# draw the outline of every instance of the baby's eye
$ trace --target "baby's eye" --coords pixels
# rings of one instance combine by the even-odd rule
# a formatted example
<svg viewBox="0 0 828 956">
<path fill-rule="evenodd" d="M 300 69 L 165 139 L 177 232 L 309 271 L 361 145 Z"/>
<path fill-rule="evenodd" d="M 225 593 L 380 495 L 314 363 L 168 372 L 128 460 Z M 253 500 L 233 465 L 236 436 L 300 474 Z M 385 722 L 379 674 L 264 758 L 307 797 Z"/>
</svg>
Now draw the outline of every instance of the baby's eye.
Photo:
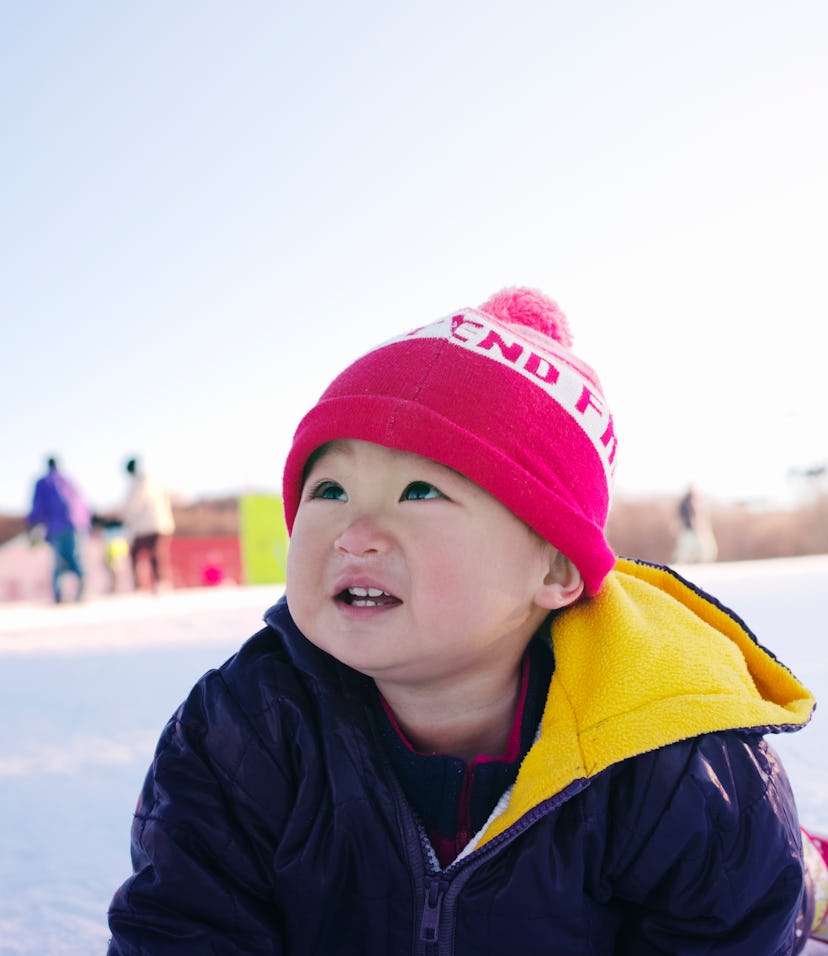
<svg viewBox="0 0 828 956">
<path fill-rule="evenodd" d="M 434 499 L 443 497 L 442 493 L 436 487 L 425 481 L 413 481 L 406 487 L 401 496 L 401 501 Z"/>
<path fill-rule="evenodd" d="M 345 491 L 339 483 L 329 480 L 323 480 L 311 488 L 308 498 L 313 499 L 317 499 L 347 501 L 347 495 Z"/>
</svg>

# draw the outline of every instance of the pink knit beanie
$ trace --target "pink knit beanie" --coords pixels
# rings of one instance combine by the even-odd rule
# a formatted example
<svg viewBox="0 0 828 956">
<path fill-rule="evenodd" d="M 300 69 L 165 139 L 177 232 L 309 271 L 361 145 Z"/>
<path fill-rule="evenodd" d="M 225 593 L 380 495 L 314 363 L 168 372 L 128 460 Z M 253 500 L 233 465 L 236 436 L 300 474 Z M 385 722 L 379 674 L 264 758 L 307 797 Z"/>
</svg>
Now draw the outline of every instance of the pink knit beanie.
<svg viewBox="0 0 828 956">
<path fill-rule="evenodd" d="M 381 345 L 354 362 L 335 379 L 299 425 L 284 470 L 283 499 L 288 530 L 292 529 L 301 494 L 304 469 L 310 455 L 324 443 L 339 439 L 358 439 L 425 456 L 457 471 L 484 488 L 573 562 L 583 577 L 587 594 L 596 594 L 615 560 L 604 535 L 616 449 L 613 423 L 595 373 L 570 351 L 571 338 L 565 317 L 556 304 L 534 289 L 514 288 L 498 293 L 478 309 L 465 308 Z"/>
</svg>

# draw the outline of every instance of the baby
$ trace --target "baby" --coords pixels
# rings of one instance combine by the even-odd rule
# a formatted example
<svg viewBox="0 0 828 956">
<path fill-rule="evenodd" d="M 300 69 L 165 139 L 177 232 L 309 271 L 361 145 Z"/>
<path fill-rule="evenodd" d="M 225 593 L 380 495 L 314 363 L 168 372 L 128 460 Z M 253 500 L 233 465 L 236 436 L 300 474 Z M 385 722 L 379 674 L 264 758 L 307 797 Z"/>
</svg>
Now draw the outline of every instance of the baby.
<svg viewBox="0 0 828 956">
<path fill-rule="evenodd" d="M 291 536 L 285 598 L 266 614 L 266 626 L 221 668 L 204 676 L 165 728 L 132 825 L 134 873 L 116 894 L 110 910 L 111 954 L 481 954 L 726 954 L 749 956 L 798 953 L 820 914 L 787 776 L 763 735 L 806 725 L 814 705 L 811 695 L 730 612 L 667 569 L 615 558 L 604 536 L 617 443 L 613 421 L 595 373 L 572 353 L 567 321 L 555 304 L 534 290 L 512 289 L 379 346 L 342 371 L 299 425 L 284 470 L 284 504 Z"/>
</svg>

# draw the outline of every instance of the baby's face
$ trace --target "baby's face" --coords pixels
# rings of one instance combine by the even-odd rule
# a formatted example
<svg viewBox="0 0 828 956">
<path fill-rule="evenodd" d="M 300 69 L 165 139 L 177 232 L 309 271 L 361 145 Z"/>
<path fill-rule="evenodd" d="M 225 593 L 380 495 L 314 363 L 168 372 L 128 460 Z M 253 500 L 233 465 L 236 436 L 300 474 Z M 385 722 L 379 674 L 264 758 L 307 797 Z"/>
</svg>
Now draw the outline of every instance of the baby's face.
<svg viewBox="0 0 828 956">
<path fill-rule="evenodd" d="M 347 440 L 331 443 L 312 464 L 305 481 L 288 552 L 286 599 L 295 622 L 312 642 L 341 661 L 375 679 L 413 684 L 448 681 L 470 670 L 513 665 L 548 611 L 534 600 L 549 572 L 552 549 L 492 496 L 461 475 L 429 459 L 363 441 Z"/>
</svg>

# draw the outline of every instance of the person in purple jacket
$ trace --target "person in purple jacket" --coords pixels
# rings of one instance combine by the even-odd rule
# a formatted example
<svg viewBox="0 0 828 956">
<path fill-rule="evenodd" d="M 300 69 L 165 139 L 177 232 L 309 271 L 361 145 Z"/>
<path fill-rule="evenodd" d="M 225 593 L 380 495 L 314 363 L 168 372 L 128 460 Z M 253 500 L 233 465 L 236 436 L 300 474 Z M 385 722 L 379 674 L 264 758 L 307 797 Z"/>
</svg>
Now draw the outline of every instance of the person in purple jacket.
<svg viewBox="0 0 828 956">
<path fill-rule="evenodd" d="M 599 379 L 572 351 L 567 322 L 555 304 L 534 290 L 511 289 L 384 343 L 344 369 L 299 424 L 284 468 L 283 494 L 290 539 L 285 597 L 265 614 L 265 625 L 224 666 L 205 675 L 164 728 L 131 827 L 133 872 L 111 900 L 109 956 L 178 954 L 328 956 L 646 956 L 650 954 L 784 956 L 799 952 L 824 918 L 824 861 L 800 828 L 788 778 L 765 735 L 801 729 L 810 719 L 814 698 L 734 614 L 668 569 L 615 557 L 604 535 L 617 440 Z"/>
<path fill-rule="evenodd" d="M 66 571 L 74 574 L 78 581 L 75 597 L 78 601 L 82 600 L 84 589 L 84 570 L 80 550 L 79 533 L 89 530 L 91 519 L 91 511 L 79 490 L 59 469 L 55 457 L 49 457 L 47 464 L 48 472 L 36 481 L 31 508 L 27 516 L 27 525 L 31 530 L 43 525 L 45 529 L 45 538 L 53 550 L 55 560 L 52 578 L 53 595 L 56 603 L 60 603 L 63 598 L 61 578 Z"/>
</svg>

